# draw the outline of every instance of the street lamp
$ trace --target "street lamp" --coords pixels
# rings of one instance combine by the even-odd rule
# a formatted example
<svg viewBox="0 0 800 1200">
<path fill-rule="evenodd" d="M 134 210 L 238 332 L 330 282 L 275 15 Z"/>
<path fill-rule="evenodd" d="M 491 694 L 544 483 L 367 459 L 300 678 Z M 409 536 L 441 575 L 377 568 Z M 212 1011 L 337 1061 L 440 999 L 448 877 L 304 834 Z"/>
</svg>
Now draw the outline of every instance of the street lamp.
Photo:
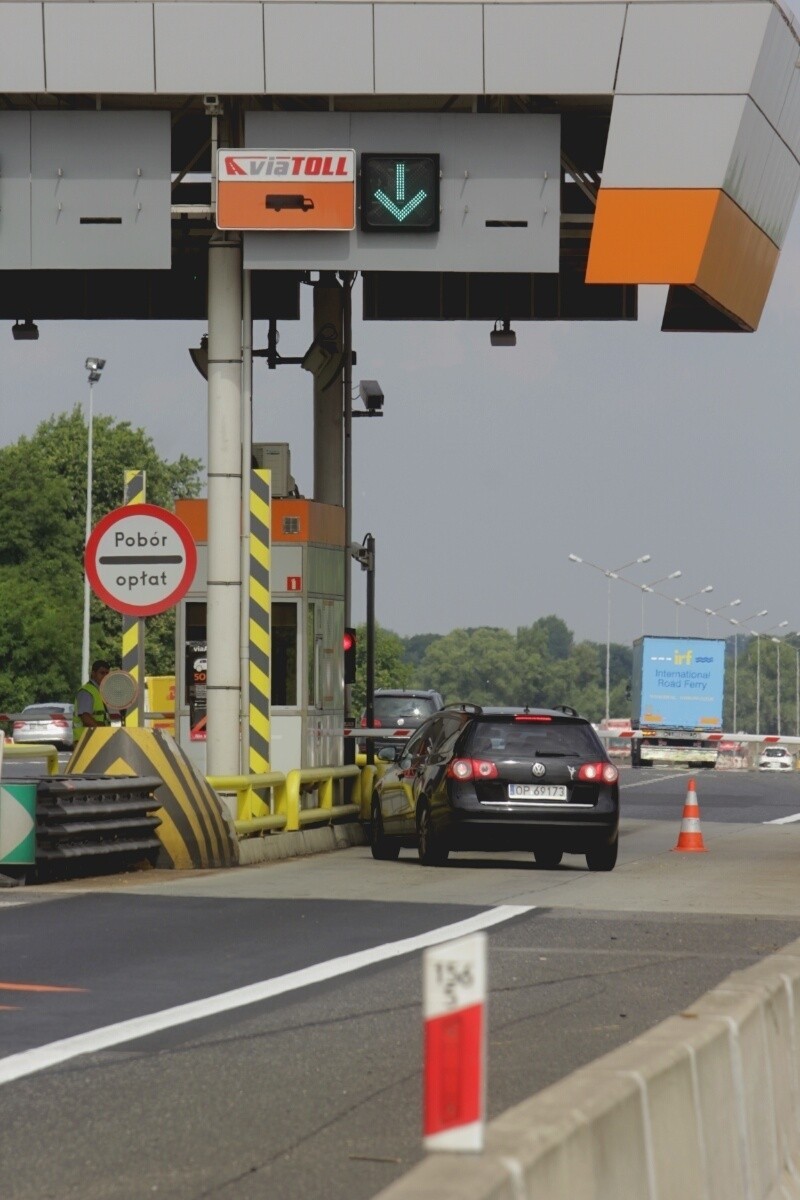
<svg viewBox="0 0 800 1200">
<path fill-rule="evenodd" d="M 93 446 L 93 385 L 100 380 L 102 371 L 106 364 L 106 359 L 89 357 L 85 361 L 85 368 L 88 373 L 89 392 L 88 413 L 87 462 L 86 506 L 85 517 L 85 544 L 88 543 L 92 525 Z M 90 588 L 88 576 L 84 567 L 84 598 L 81 677 L 82 682 L 89 678 L 90 609 Z"/>
<path fill-rule="evenodd" d="M 756 684 L 756 735 L 760 737 L 760 638 L 761 634 L 754 630 L 750 630 L 751 634 L 756 637 L 757 643 L 757 661 Z M 787 620 L 770 627 L 769 630 L 763 631 L 764 635 L 788 624 Z"/>
<path fill-rule="evenodd" d="M 707 585 L 693 593 L 685 597 L 681 598 L 674 597 L 673 599 L 676 604 L 676 637 L 679 632 L 679 620 L 680 608 L 686 606 L 687 601 L 697 596 L 709 593 L 713 590 L 713 585 Z"/>
<path fill-rule="evenodd" d="M 761 733 L 760 732 L 760 638 L 757 634 L 757 734 Z M 765 635 L 772 633 L 775 630 L 786 627 L 789 623 L 787 619 L 764 631 Z M 777 720 L 777 731 L 780 736 L 780 702 L 778 697 L 776 714 Z M 780 676 L 779 653 L 778 650 L 776 676 L 778 690 L 780 686 Z M 773 637 L 773 642 L 779 642 L 781 639 Z"/>
<path fill-rule="evenodd" d="M 641 556 L 614 569 L 607 568 L 600 566 L 571 553 L 568 557 L 570 561 L 589 566 L 605 575 L 608 581 L 607 590 L 607 624 L 606 647 L 605 676 L 605 718 L 607 722 L 610 716 L 610 650 L 611 628 L 611 581 L 618 578 L 621 571 L 629 567 L 649 562 L 652 557 L 648 554 Z"/>
<path fill-rule="evenodd" d="M 737 732 L 737 697 L 738 675 L 738 628 L 742 626 L 746 626 L 749 621 L 760 618 L 768 614 L 768 610 L 760 610 L 743 619 L 728 618 L 729 622 L 737 627 L 734 640 L 734 681 L 733 704 L 733 731 Z"/>
<path fill-rule="evenodd" d="M 657 584 L 676 579 L 682 576 L 682 570 L 677 570 L 648 584 L 642 584 L 638 585 L 641 591 L 641 632 L 644 637 L 645 626 L 644 623 L 644 601 L 646 592 L 652 594 Z"/>
<path fill-rule="evenodd" d="M 704 609 L 707 616 L 706 629 L 706 634 L 709 635 L 709 627 L 710 617 L 717 616 L 726 609 L 737 606 L 741 604 L 741 599 L 735 599 L 735 600 L 719 607 L 718 609 L 714 610 L 708 608 Z"/>
</svg>

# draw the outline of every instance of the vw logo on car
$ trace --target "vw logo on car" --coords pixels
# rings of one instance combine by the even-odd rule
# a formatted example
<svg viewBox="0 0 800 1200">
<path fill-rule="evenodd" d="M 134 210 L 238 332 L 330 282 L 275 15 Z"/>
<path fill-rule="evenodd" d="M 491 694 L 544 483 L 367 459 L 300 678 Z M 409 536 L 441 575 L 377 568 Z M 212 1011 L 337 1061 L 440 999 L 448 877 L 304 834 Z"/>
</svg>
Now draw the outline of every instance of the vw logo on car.
<svg viewBox="0 0 800 1200">
<path fill-rule="evenodd" d="M 542 762 L 536 761 L 532 767 L 532 774 L 537 777 L 541 777 L 545 774 L 546 768 Z"/>
</svg>

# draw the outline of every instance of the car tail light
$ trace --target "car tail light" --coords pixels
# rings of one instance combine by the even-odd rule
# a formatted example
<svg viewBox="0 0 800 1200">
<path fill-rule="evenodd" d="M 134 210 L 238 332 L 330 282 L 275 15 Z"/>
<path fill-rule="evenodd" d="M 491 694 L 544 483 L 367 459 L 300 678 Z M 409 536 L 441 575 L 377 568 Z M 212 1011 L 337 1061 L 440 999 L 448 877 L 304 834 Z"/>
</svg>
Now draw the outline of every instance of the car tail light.
<svg viewBox="0 0 800 1200">
<path fill-rule="evenodd" d="M 13 729 L 17 730 L 23 728 L 25 722 L 21 721 L 22 720 L 18 720 L 13 722 Z"/>
<path fill-rule="evenodd" d="M 64 717 L 58 716 L 59 717 L 54 716 L 50 718 L 50 723 L 60 728 L 65 728 L 68 723 Z"/>
<path fill-rule="evenodd" d="M 585 782 L 596 782 L 613 783 L 617 781 L 619 777 L 618 769 L 612 764 L 607 762 L 590 762 L 582 765 L 578 772 L 578 780 Z"/>
<path fill-rule="evenodd" d="M 362 717 L 360 721 L 360 727 L 362 728 L 366 728 L 367 724 L 366 717 Z"/>
<path fill-rule="evenodd" d="M 548 723 L 552 721 L 551 716 L 541 715 L 519 714 L 514 717 L 515 722 L 531 722 Z"/>
<path fill-rule="evenodd" d="M 453 759 L 448 765 L 446 773 L 448 777 L 463 781 L 474 779 L 494 779 L 498 777 L 497 764 L 488 760 L 467 758 Z"/>
</svg>

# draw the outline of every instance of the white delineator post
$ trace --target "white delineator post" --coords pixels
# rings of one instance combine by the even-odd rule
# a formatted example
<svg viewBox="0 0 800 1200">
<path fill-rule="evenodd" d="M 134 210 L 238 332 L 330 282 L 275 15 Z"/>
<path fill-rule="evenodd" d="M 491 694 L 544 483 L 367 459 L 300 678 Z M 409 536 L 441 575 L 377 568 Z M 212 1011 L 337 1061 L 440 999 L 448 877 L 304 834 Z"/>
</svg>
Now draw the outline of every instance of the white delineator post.
<svg viewBox="0 0 800 1200">
<path fill-rule="evenodd" d="M 207 693 L 207 773 L 211 775 L 236 775 L 239 771 L 240 664 L 239 660 L 240 586 L 240 544 L 242 489 L 242 276 L 240 239 L 217 235 L 209 244 L 208 324 L 208 562 L 207 608 L 208 668 Z"/>
<path fill-rule="evenodd" d="M 425 1149 L 441 1151 L 479 1151 L 483 1149 L 485 1121 L 487 1000 L 487 937 L 480 932 L 427 949 L 423 957 L 424 1069 L 424 1099 L 423 1132 Z"/>
</svg>

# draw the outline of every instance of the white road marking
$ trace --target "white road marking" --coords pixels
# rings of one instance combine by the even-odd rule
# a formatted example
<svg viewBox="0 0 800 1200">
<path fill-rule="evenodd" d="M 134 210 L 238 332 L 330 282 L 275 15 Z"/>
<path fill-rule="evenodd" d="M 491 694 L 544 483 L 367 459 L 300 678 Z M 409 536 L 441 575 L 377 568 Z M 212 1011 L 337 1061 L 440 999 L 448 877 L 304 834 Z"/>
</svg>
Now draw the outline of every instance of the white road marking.
<svg viewBox="0 0 800 1200">
<path fill-rule="evenodd" d="M 777 824 L 779 825 L 784 824 L 800 822 L 800 813 L 796 813 L 788 816 L 763 822 L 762 823 L 766 825 Z"/>
<path fill-rule="evenodd" d="M 501 905 L 473 917 L 408 938 L 374 947 L 320 963 L 271 979 L 248 985 L 206 998 L 106 1026 L 0 1059 L 0 1084 L 7 1083 L 85 1054 L 90 1054 L 170 1028 L 265 1000 L 362 969 L 367 966 L 402 956 L 433 945 L 502 923 L 531 911 L 536 906 L 516 905 Z"/>
<path fill-rule="evenodd" d="M 654 776 L 638 780 L 630 783 L 620 776 L 620 784 L 623 789 L 626 790 L 636 787 L 646 786 L 678 778 L 688 778 L 687 773 L 683 771 L 672 774 Z"/>
</svg>

